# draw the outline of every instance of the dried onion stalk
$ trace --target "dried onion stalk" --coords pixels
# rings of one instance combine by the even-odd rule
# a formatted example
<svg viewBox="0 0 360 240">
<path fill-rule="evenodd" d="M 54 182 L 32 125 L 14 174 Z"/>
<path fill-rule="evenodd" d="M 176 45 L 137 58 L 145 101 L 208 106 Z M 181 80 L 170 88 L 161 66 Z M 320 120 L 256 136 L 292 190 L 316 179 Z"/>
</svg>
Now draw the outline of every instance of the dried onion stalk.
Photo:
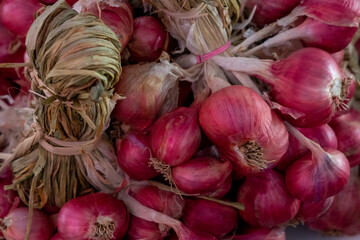
<svg viewBox="0 0 360 240">
<path fill-rule="evenodd" d="M 68 7 L 64 1 L 59 1 L 39 16 L 29 30 L 26 42 L 27 50 L 30 60 L 30 72 L 32 84 L 32 92 L 35 96 L 37 104 L 31 131 L 27 134 L 14 151 L 11 157 L 7 159 L 1 167 L 0 172 L 10 163 L 15 177 L 11 187 L 17 190 L 21 200 L 32 208 L 42 208 L 47 202 L 51 205 L 61 207 L 69 200 L 87 191 L 91 191 L 91 185 L 104 192 L 113 192 L 122 182 L 124 177 L 117 166 L 113 147 L 104 133 L 110 121 L 110 115 L 116 100 L 121 99 L 119 95 L 113 93 L 113 87 L 118 80 L 121 73 L 121 45 L 115 34 L 94 15 L 79 13 Z M 28 230 L 31 224 L 30 220 Z"/>
</svg>

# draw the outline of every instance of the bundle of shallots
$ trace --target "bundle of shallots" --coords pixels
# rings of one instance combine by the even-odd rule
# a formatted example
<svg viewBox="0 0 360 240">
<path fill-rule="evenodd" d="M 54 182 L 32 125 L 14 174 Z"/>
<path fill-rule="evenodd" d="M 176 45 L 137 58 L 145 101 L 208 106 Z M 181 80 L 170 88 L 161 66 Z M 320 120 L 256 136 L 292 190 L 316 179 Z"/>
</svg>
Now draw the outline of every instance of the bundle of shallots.
<svg viewBox="0 0 360 240">
<path fill-rule="evenodd" d="M 182 67 L 189 68 L 189 71 L 195 73 L 196 79 L 202 79 L 210 89 L 214 92 L 224 87 L 229 85 L 224 72 L 216 64 L 211 61 L 206 61 L 214 55 L 226 55 L 230 54 L 229 47 L 231 46 L 230 37 L 232 29 L 232 22 L 238 20 L 240 13 L 240 5 L 238 1 L 230 1 L 226 0 L 207 3 L 200 1 L 193 0 L 189 1 L 173 1 L 161 0 L 162 1 L 149 0 L 159 12 L 159 17 L 162 18 L 164 24 L 171 35 L 178 41 L 180 49 L 179 52 L 183 52 L 186 48 L 192 54 L 180 56 L 177 61 Z"/>
<path fill-rule="evenodd" d="M 14 150 L 11 156 L 1 165 L 0 172 L 10 163 L 14 176 L 13 184 L 8 187 L 16 189 L 22 201 L 31 208 L 41 208 L 46 204 L 61 207 L 69 200 L 88 191 L 92 191 L 91 186 L 104 192 L 112 192 L 121 184 L 123 177 L 117 166 L 113 147 L 104 133 L 110 121 L 110 113 L 120 96 L 113 93 L 113 87 L 118 80 L 121 72 L 121 60 L 120 55 L 121 45 L 115 34 L 94 15 L 79 13 L 68 7 L 64 1 L 59 1 L 39 16 L 31 27 L 26 39 L 27 53 L 30 58 L 29 70 L 32 83 L 32 92 L 35 96 L 36 106 L 31 129 Z"/>
</svg>

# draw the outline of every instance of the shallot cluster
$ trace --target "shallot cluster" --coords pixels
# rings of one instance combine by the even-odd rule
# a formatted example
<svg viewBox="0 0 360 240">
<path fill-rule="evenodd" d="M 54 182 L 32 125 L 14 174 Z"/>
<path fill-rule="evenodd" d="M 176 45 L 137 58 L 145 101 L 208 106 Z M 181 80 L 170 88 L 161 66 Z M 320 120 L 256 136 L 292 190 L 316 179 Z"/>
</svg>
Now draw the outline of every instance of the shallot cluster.
<svg viewBox="0 0 360 240">
<path fill-rule="evenodd" d="M 84 240 L 137 239 L 152 240 L 285 240 L 288 228 L 298 225 L 329 235 L 360 235 L 360 33 L 360 2 L 356 0 L 283 0 L 264 1 L 256 0 L 239 1 L 157 0 L 0 0 L 0 239 L 23 240 Z M 84 176 L 73 181 L 71 186 L 55 185 L 54 193 L 73 192 L 75 196 L 57 206 L 42 189 L 49 186 L 49 181 L 57 181 L 54 176 L 64 172 Z M 79 36 L 71 42 L 67 39 L 74 34 L 66 21 L 81 16 L 90 16 L 99 20 L 112 34 L 104 34 L 98 25 L 86 24 L 98 37 Z M 68 61 L 84 61 L 85 69 L 70 69 L 75 72 L 70 96 L 58 94 L 55 76 L 66 74 L 69 70 Z M 53 52 L 31 48 L 43 36 L 45 45 L 53 44 L 52 51 L 62 50 L 66 54 L 58 60 Z M 57 19 L 69 32 L 63 34 L 63 42 L 56 42 L 56 23 L 37 20 L 47 18 Z M 88 44 L 99 44 L 105 42 L 120 43 L 98 49 L 99 55 L 85 57 Z M 75 170 L 70 162 L 60 166 L 56 160 L 60 156 L 74 156 L 73 161 L 85 161 L 83 167 Z M 45 180 L 34 188 L 40 169 L 49 163 L 54 171 L 43 172 Z M 100 70 L 97 65 L 112 51 L 118 52 L 118 59 L 113 58 Z M 29 181 L 29 191 L 19 191 L 17 183 L 28 179 L 28 171 L 35 182 Z M 22 166 L 11 161 L 21 156 L 33 159 L 33 164 Z M 68 133 L 78 129 L 82 136 L 61 139 L 62 132 Z M 35 123 L 45 120 L 51 130 L 47 133 Z M 40 113 L 54 113 L 56 120 L 36 117 Z M 48 56 L 44 61 L 29 63 L 29 57 Z M 53 65 L 62 66 L 44 76 L 37 70 L 52 69 Z M 113 67 L 118 65 L 122 75 L 114 77 Z M 89 85 L 83 86 L 83 77 L 89 75 Z M 106 113 L 106 121 L 97 116 L 98 112 Z M 77 185 L 86 186 L 80 193 L 76 191 Z M 102 161 L 91 162 L 90 152 L 96 158 Z M 42 159 L 41 151 L 48 151 L 46 159 Z M 86 127 L 77 124 L 75 120 L 86 122 Z M 69 182 L 65 173 L 60 181 Z M 35 96 L 43 105 L 31 101 Z M 19 141 L 27 142 L 30 147 L 26 148 Z M 97 148 L 103 149 L 101 154 L 93 151 Z M 46 30 L 32 34 L 34 29 Z M 106 102 L 99 101 L 106 96 Z M 65 14 L 64 9 L 72 10 Z"/>
</svg>

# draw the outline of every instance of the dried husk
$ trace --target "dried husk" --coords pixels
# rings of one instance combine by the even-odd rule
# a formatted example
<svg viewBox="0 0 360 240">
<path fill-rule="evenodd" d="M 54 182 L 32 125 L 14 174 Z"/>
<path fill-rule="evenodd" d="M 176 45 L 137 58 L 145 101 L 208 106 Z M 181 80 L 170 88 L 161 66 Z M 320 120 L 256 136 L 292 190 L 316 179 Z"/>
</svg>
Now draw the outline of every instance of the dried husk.
<svg viewBox="0 0 360 240">
<path fill-rule="evenodd" d="M 239 1 L 233 0 L 216 0 L 212 1 L 186 0 L 149 0 L 155 7 L 159 11 L 159 15 L 170 34 L 178 41 L 180 48 L 179 52 L 183 52 L 185 48 L 195 55 L 203 55 L 211 52 L 227 44 L 230 40 L 233 22 L 236 22 L 240 16 L 240 5 Z M 194 73 L 195 79 L 202 79 L 213 92 L 224 87 L 229 85 L 225 75 L 221 68 L 211 61 L 205 61 L 205 62 L 194 66 L 188 70 Z M 229 56 L 231 53 L 229 48 L 219 55 Z"/>
<path fill-rule="evenodd" d="M 121 73 L 121 45 L 115 34 L 94 15 L 79 13 L 68 7 L 64 1 L 59 1 L 39 16 L 29 30 L 26 42 L 27 50 L 30 60 L 32 88 L 31 92 L 35 95 L 37 104 L 32 129 L 14 151 L 11 157 L 6 160 L 1 169 L 11 162 L 11 167 L 15 177 L 11 187 L 17 190 L 21 200 L 32 208 L 41 208 L 47 203 L 54 206 L 61 207 L 69 200 L 88 191 L 93 187 L 107 193 L 112 192 L 121 185 L 124 177 L 117 166 L 113 147 L 104 132 L 110 121 L 110 114 L 116 102 L 121 96 L 113 93 L 113 87 L 118 80 Z"/>
</svg>

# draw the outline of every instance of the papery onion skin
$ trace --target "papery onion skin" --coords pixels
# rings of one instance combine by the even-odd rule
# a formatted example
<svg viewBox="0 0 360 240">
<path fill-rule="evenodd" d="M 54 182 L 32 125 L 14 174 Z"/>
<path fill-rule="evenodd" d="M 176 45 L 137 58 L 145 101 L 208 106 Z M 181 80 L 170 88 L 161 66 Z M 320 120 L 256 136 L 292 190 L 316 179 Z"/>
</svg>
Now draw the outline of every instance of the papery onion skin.
<svg viewBox="0 0 360 240">
<path fill-rule="evenodd" d="M 246 1 L 246 7 L 248 7 L 250 11 L 251 10 L 255 7 L 256 4 L 257 8 L 254 16 L 252 20 L 252 22 L 256 23 L 259 26 L 264 26 L 265 24 L 269 24 L 276 21 L 278 19 L 285 16 L 289 13 L 291 12 L 291 10 L 299 4 L 301 0 L 275 0 L 271 1 L 254 0 L 250 0 Z"/>
<path fill-rule="evenodd" d="M 283 228 L 276 228 L 270 229 L 264 228 L 260 228 L 258 229 L 251 229 L 243 234 L 237 235 L 234 236 L 233 240 L 285 240 L 286 238 L 285 232 Z"/>
<path fill-rule="evenodd" d="M 360 164 L 360 114 L 356 109 L 351 109 L 349 113 L 343 115 L 333 119 L 330 123 L 330 125 L 333 129 L 338 139 L 339 139 L 338 148 L 339 151 L 343 152 L 349 161 L 351 167 L 353 167 Z"/>
<path fill-rule="evenodd" d="M 138 180 L 145 180 L 150 179 L 160 174 L 154 170 L 149 164 L 151 155 L 150 149 L 149 136 L 145 134 L 139 133 L 135 133 L 131 132 L 125 136 L 120 139 L 116 139 L 117 158 L 119 166 L 131 177 Z"/>
<path fill-rule="evenodd" d="M 248 223 L 253 226 L 258 227 L 271 228 L 278 225 L 287 223 L 295 217 L 299 210 L 301 202 L 289 194 L 286 189 L 283 176 L 279 173 L 269 169 L 268 171 L 254 175 L 248 176 L 243 184 L 239 188 L 237 196 L 237 201 L 245 205 L 245 210 L 239 211 L 241 217 Z"/>
<path fill-rule="evenodd" d="M 222 157 L 231 161 L 237 174 L 242 176 L 256 173 L 275 166 L 286 151 L 288 146 L 288 133 L 283 123 L 258 94 L 249 88 L 242 86 L 237 86 L 233 85 L 222 89 L 214 93 L 202 104 L 199 115 L 199 121 L 203 130 L 208 137 L 218 148 Z"/>
<path fill-rule="evenodd" d="M 326 213 L 331 206 L 333 202 L 334 196 L 317 202 L 302 202 L 297 218 L 303 222 L 308 222 L 315 221 L 325 213 Z"/>
<path fill-rule="evenodd" d="M 318 231 L 334 233 L 338 235 L 354 235 L 360 233 L 360 221 L 359 223 L 360 215 L 360 182 L 358 176 L 353 175 L 355 176 L 351 176 L 349 181 L 343 190 L 335 196 L 332 204 L 328 211 L 324 214 L 316 221 L 307 223 L 310 228 Z"/>
<path fill-rule="evenodd" d="M 297 128 L 303 135 L 319 144 L 322 147 L 326 147 L 330 148 L 337 149 L 338 143 L 335 133 L 332 129 L 328 124 L 325 124 L 320 126 L 311 128 Z M 281 159 L 279 163 L 275 168 L 281 171 L 285 171 L 291 163 L 305 155 L 309 150 L 303 145 L 293 136 L 289 134 L 289 146 L 287 151 Z"/>
<path fill-rule="evenodd" d="M 211 194 L 219 190 L 228 179 L 231 178 L 232 168 L 230 161 L 222 162 L 214 158 L 210 157 L 200 157 L 198 158 L 194 158 L 173 168 L 171 176 L 174 183 L 177 188 L 185 193 L 190 194 L 199 194 L 206 195 Z"/>
<path fill-rule="evenodd" d="M 203 199 L 186 199 L 186 204 L 184 209 L 184 213 L 182 218 L 186 226 L 193 230 L 201 231 L 202 232 L 206 232 L 220 239 L 224 237 L 233 230 L 236 226 L 238 221 L 238 217 L 236 209 L 211 201 Z"/>
<path fill-rule="evenodd" d="M 329 148 L 323 148 L 328 153 L 320 159 L 312 153 L 309 153 L 296 161 L 286 170 L 285 180 L 287 189 L 293 196 L 302 201 L 319 201 L 333 196 L 341 191 L 348 181 L 350 174 L 350 168 L 349 163 L 343 153 L 335 149 Z"/>
<path fill-rule="evenodd" d="M 272 75 L 276 77 L 271 94 L 273 100 L 286 107 L 299 111 L 305 115 L 296 119 L 285 115 L 286 120 L 295 126 L 302 127 L 313 127 L 328 123 L 334 115 L 338 107 L 338 102 L 344 101 L 347 96 L 342 95 L 349 86 L 345 82 L 342 72 L 337 64 L 330 54 L 320 49 L 314 48 L 304 48 L 295 52 L 285 59 L 277 62 L 271 66 Z"/>
<path fill-rule="evenodd" d="M 34 20 L 35 13 L 42 7 L 38 0 L 25 0 L 27 1 L 19 0 L 2 0 L 0 7 L 0 21 L 4 26 L 15 34 L 21 37 L 25 37 L 30 27 Z"/>
<path fill-rule="evenodd" d="M 16 208 L 11 210 L 8 214 L 2 221 L 0 227 L 6 239 L 17 240 L 24 240 L 27 227 L 27 222 L 29 215 L 29 211 L 28 207 L 22 207 Z M 33 210 L 31 230 L 30 232 L 29 239 L 40 240 L 49 240 L 55 231 L 55 226 L 53 226 L 50 216 L 37 209 Z"/>
<path fill-rule="evenodd" d="M 155 121 L 151 128 L 150 139 L 150 146 L 154 157 L 171 166 L 175 166 L 185 162 L 191 158 L 195 153 L 199 146 L 201 141 L 201 130 L 198 121 L 198 109 L 195 107 L 181 107 L 165 114 Z"/>
<path fill-rule="evenodd" d="M 156 61 L 160 56 L 165 47 L 167 39 L 167 33 L 164 26 L 159 20 L 154 17 L 150 16 L 141 16 L 134 19 L 134 33 L 132 38 L 128 45 L 128 49 L 130 53 L 130 57 L 129 60 L 134 63 L 143 62 L 147 62 Z"/>
<path fill-rule="evenodd" d="M 65 204 L 61 209 L 58 216 L 58 230 L 64 240 L 74 240 L 93 239 L 97 239 L 95 236 L 96 227 L 98 226 L 111 225 L 115 231 L 111 232 L 115 239 L 121 239 L 125 234 L 128 229 L 129 219 L 129 214 L 124 203 L 108 194 L 102 193 L 94 193 L 72 199 Z"/>
</svg>

